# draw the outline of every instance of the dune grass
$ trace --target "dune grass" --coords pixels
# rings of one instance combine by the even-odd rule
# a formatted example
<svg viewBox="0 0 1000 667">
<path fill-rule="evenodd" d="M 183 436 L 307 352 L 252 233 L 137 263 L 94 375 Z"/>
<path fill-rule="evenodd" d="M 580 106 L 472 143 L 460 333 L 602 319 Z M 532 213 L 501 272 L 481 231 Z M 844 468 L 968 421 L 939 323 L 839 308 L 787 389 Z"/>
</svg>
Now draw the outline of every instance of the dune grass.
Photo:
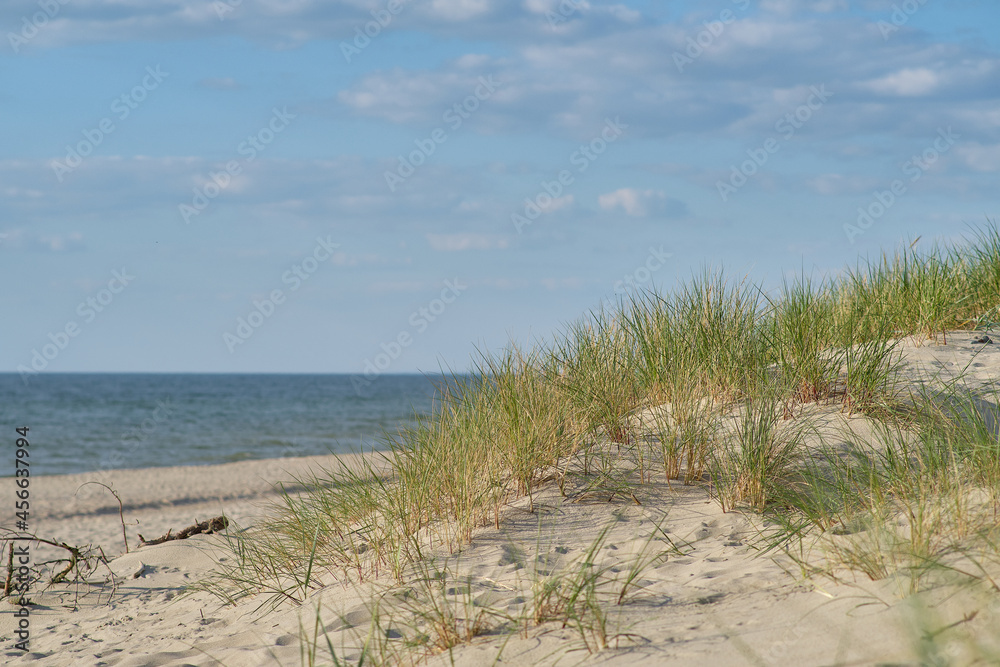
<svg viewBox="0 0 1000 667">
<path fill-rule="evenodd" d="M 995 568 L 1000 562 L 1000 528 L 997 524 L 1000 488 L 1000 440 L 994 423 L 984 417 L 982 399 L 968 394 L 938 392 L 917 397 L 918 409 L 910 412 L 910 424 L 882 423 L 876 428 L 874 441 L 850 443 L 850 456 L 844 457 L 841 450 L 822 448 L 812 453 L 810 463 L 799 469 L 800 484 L 783 487 L 778 493 L 788 510 L 771 514 L 782 526 L 771 536 L 779 541 L 802 537 L 809 525 L 823 532 L 818 546 L 825 558 L 818 563 L 799 559 L 804 568 L 836 579 L 859 573 L 873 581 L 896 576 L 903 595 L 944 583 L 960 581 L 983 584 L 1000 594 Z"/>
<path fill-rule="evenodd" d="M 706 270 L 673 293 L 633 294 L 612 309 L 592 313 L 546 345 L 527 352 L 514 347 L 481 356 L 470 374 L 443 382 L 433 413 L 410 427 L 385 436 L 387 448 L 359 469 L 342 468 L 300 481 L 310 492 L 285 499 L 272 519 L 234 538 L 235 561 L 204 584 L 228 603 L 249 595 L 267 595 L 271 601 L 302 600 L 320 575 L 359 580 L 388 572 L 401 582 L 410 566 L 438 550 L 459 551 L 483 525 L 500 527 L 506 505 L 525 496 L 531 511 L 538 486 L 554 481 L 564 493 L 575 484 L 639 501 L 634 490 L 654 478 L 705 485 L 727 510 L 739 508 L 763 514 L 774 526 L 767 547 L 801 554 L 807 537 L 823 551 L 825 566 L 802 558 L 804 571 L 838 577 L 849 571 L 875 579 L 904 574 L 912 591 L 941 575 L 964 576 L 994 586 L 989 563 L 1000 562 L 995 518 L 1000 497 L 1000 448 L 995 428 L 956 387 L 944 398 L 907 391 L 901 376 L 900 341 L 906 337 L 947 342 L 947 331 L 985 329 L 1000 320 L 1000 230 L 992 223 L 974 231 L 966 243 L 919 250 L 916 242 L 820 282 L 803 275 L 770 294 L 754 283 Z M 852 442 L 849 455 L 827 448 L 805 451 L 805 406 L 836 406 L 848 414 L 862 414 L 879 424 L 877 442 Z M 580 617 L 587 598 L 559 602 Z M 652 407 L 652 428 L 635 418 Z M 476 634 L 474 625 L 457 631 L 465 640 Z"/>
<path fill-rule="evenodd" d="M 454 648 L 486 637 L 497 643 L 494 664 L 501 663 L 505 646 L 513 637 L 526 637 L 535 629 L 567 630 L 571 637 L 571 650 L 592 653 L 636 639 L 621 622 L 621 609 L 643 594 L 643 579 L 648 570 L 679 552 L 670 542 L 663 527 L 664 519 L 653 524 L 647 536 L 634 552 L 621 559 L 607 553 L 608 542 L 614 523 L 606 525 L 589 545 L 573 558 L 562 559 L 562 552 L 541 538 L 541 521 L 531 564 L 513 586 L 500 586 L 491 579 L 473 575 L 459 555 L 423 559 L 410 565 L 402 583 L 374 586 L 366 611 L 367 621 L 353 626 L 343 618 L 332 626 L 345 631 L 336 643 L 321 619 L 339 615 L 317 605 L 311 630 L 300 626 L 300 665 L 410 665 L 440 654 L 450 655 Z M 661 541 L 670 546 L 663 550 Z"/>
</svg>

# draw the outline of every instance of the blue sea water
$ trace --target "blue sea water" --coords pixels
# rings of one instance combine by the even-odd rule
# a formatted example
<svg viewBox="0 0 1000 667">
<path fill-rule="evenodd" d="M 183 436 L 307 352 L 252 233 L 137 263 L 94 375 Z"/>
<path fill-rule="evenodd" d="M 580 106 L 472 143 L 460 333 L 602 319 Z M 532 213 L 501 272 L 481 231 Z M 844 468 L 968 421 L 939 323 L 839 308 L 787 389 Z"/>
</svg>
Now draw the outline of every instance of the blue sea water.
<svg viewBox="0 0 1000 667">
<path fill-rule="evenodd" d="M 384 445 L 383 433 L 412 422 L 415 414 L 429 414 L 440 377 L 417 375 L 381 375 L 360 389 L 350 375 L 208 374 L 131 374 L 47 373 L 30 376 L 26 383 L 19 374 L 0 372 L 0 452 L 6 438 L 13 452 L 16 427 L 29 426 L 32 475 L 73 473 L 105 469 L 214 464 L 243 460 L 364 451 Z M 13 456 L 0 459 L 0 476 L 13 475 Z"/>
</svg>

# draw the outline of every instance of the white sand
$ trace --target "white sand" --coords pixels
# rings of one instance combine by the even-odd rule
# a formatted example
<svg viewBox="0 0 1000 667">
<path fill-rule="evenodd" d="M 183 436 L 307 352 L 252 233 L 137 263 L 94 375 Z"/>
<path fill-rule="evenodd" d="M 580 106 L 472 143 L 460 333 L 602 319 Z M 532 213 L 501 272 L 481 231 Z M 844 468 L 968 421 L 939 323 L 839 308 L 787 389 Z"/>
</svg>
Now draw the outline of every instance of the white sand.
<svg viewBox="0 0 1000 667">
<path fill-rule="evenodd" d="M 610 607 L 608 629 L 624 634 L 610 649 L 589 655 L 577 631 L 551 623 L 509 636 L 488 635 L 430 660 L 431 664 L 490 665 L 499 653 L 503 664 L 731 664 L 735 665 L 920 664 L 911 632 L 914 602 L 899 595 L 900 582 L 858 580 L 841 585 L 805 580 L 787 557 L 762 556 L 750 547 L 761 526 L 738 512 L 724 513 L 702 488 L 653 484 L 643 488 L 639 506 L 630 499 L 565 501 L 550 484 L 536 499 L 539 511 L 531 515 L 521 500 L 508 509 L 501 530 L 483 529 L 450 566 L 471 577 L 473 597 L 494 609 L 515 614 L 524 607 L 520 596 L 536 570 L 557 571 L 579 559 L 605 526 L 612 525 L 598 562 L 625 564 L 642 547 L 656 524 L 682 549 L 646 570 L 639 580 L 643 590 L 622 607 Z M 155 666 L 159 665 L 300 665 L 300 627 L 312 628 L 316 608 L 335 647 L 349 656 L 369 617 L 367 586 L 344 586 L 325 575 L 327 586 L 298 607 L 286 604 L 265 615 L 251 613 L 261 600 L 225 607 L 205 592 L 178 598 L 183 587 L 210 569 L 221 538 L 203 535 L 136 549 L 138 532 L 150 539 L 222 513 L 246 526 L 260 513 L 260 503 L 275 496 L 270 484 L 333 459 L 316 457 L 209 466 L 117 471 L 108 475 L 89 474 L 32 478 L 33 526 L 39 535 L 76 545 L 101 544 L 108 556 L 124 552 L 117 503 L 105 490 L 91 485 L 82 499 L 73 495 L 85 480 L 97 478 L 116 488 L 125 504 L 126 527 L 132 552 L 113 559 L 116 587 L 62 587 L 32 597 L 42 606 L 31 613 L 31 654 L 12 650 L 13 607 L 0 602 L 3 664 Z M 929 344 L 906 351 L 910 377 L 936 369 L 946 381 L 967 368 L 973 389 L 988 389 L 1000 372 L 1000 345 L 970 347 L 969 334 L 955 333 L 947 346 Z M 953 595 L 928 624 L 935 629 L 979 612 L 962 627 L 996 636 L 1000 607 L 969 594 Z M 846 426 L 863 437 L 868 425 L 862 417 L 847 418 L 835 409 L 812 406 L 828 438 Z M 100 569 L 92 579 L 101 580 L 107 573 Z"/>
</svg>

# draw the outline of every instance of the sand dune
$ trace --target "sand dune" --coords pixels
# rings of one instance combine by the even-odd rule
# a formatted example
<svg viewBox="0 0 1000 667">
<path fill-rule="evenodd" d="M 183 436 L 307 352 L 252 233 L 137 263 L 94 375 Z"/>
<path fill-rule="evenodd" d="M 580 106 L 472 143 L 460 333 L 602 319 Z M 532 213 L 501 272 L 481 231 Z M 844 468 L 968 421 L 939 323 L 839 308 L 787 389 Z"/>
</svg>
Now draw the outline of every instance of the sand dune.
<svg viewBox="0 0 1000 667">
<path fill-rule="evenodd" d="M 855 577 L 842 583 L 806 579 L 791 558 L 755 549 L 766 523 L 738 512 L 725 513 L 704 487 L 660 484 L 643 485 L 635 498 L 580 494 L 563 498 L 552 483 L 535 496 L 533 514 L 523 499 L 508 507 L 500 528 L 482 529 L 461 554 L 440 554 L 432 568 L 448 568 L 456 584 L 441 595 L 457 604 L 466 596 L 497 615 L 485 619 L 486 633 L 471 643 L 429 658 L 429 664 L 483 665 L 500 658 L 503 664 L 730 664 L 735 665 L 920 664 L 919 639 L 915 634 L 921 604 L 938 603 L 924 621 L 930 629 L 960 623 L 974 636 L 995 634 L 1000 606 L 969 591 L 906 597 L 905 582 L 891 578 L 878 581 Z M 354 657 L 370 623 L 372 593 L 394 587 L 387 579 L 344 585 L 327 572 L 319 574 L 326 585 L 300 606 L 285 604 L 267 613 L 253 613 L 260 599 L 225 607 L 208 593 L 179 594 L 226 555 L 221 537 L 211 534 L 137 549 L 138 532 L 150 538 L 220 514 L 248 526 L 276 494 L 271 484 L 333 461 L 329 456 L 204 467 L 134 470 L 33 479 L 34 522 L 40 536 L 74 545 L 98 544 L 111 556 L 110 572 L 100 568 L 89 577 L 103 586 L 63 585 L 33 595 L 30 654 L 12 650 L 13 608 L 5 602 L 0 622 L 5 664 L 152 666 L 157 665 L 302 665 L 300 638 L 313 633 L 315 615 L 340 656 Z M 545 622 L 522 631 L 488 631 L 524 611 L 532 583 L 558 572 L 573 573 L 587 557 L 604 573 L 605 594 L 620 590 L 630 564 L 643 555 L 657 556 L 638 576 L 623 605 L 606 604 L 609 649 L 588 653 L 589 631 Z M 940 386 L 965 373 L 970 391 L 989 392 L 1000 372 L 1000 345 L 970 345 L 969 334 L 955 333 L 946 345 L 907 345 L 905 375 L 912 380 Z M 812 437 L 834 442 L 848 431 L 863 439 L 869 426 L 865 417 L 844 415 L 837 407 L 811 405 L 806 411 L 818 428 Z M 117 502 L 104 489 L 73 498 L 81 484 L 97 478 L 114 487 L 122 497 L 131 553 L 124 552 Z M 606 529 L 603 540 L 589 557 L 588 552 Z M 39 549 L 35 560 L 57 552 Z M 981 408 L 992 411 L 988 395 Z"/>
</svg>

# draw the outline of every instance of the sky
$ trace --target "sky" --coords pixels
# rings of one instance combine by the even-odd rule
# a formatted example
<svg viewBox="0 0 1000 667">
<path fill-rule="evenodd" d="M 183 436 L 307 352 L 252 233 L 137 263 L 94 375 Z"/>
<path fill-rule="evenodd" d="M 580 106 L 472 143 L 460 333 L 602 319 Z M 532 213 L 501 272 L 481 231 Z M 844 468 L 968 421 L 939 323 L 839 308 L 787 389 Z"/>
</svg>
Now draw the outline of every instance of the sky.
<svg viewBox="0 0 1000 667">
<path fill-rule="evenodd" d="M 1000 214 L 1000 4 L 993 0 L 713 0 L 700 2 L 561 0 L 5 0 L 0 6 L 0 272 L 0 371 L 20 373 L 27 383 L 38 372 L 338 372 L 362 375 L 467 369 L 480 352 L 548 340 L 587 313 L 645 288 L 668 292 L 707 268 L 774 287 L 789 276 L 827 277 L 902 244 L 958 241 Z"/>
</svg>

